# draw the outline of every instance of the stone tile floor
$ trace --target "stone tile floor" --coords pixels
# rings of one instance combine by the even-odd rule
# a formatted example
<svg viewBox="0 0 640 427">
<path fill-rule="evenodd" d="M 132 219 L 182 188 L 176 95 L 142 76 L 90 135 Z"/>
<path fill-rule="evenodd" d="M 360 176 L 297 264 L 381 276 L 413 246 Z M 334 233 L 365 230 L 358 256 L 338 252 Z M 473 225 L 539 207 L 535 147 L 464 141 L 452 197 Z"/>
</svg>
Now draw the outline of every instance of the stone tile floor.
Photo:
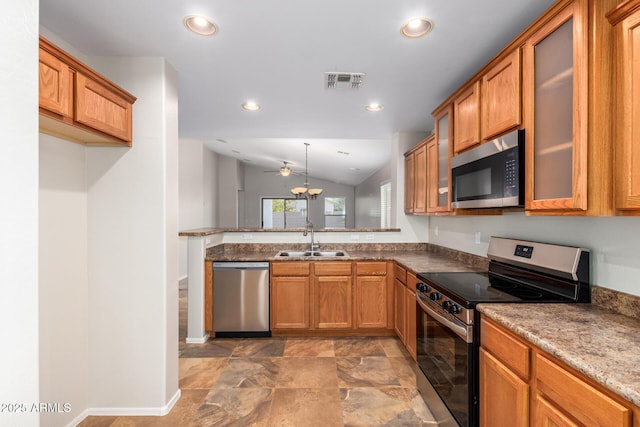
<svg viewBox="0 0 640 427">
<path fill-rule="evenodd" d="M 396 337 L 337 338 L 270 338 L 218 339 L 202 344 L 184 344 L 186 325 L 185 319 L 186 291 L 181 289 L 179 382 L 181 397 L 169 414 L 163 417 L 138 416 L 102 417 L 89 417 L 81 423 L 81 427 L 104 426 L 364 426 L 435 426 L 432 415 L 417 392 L 413 361 Z"/>
</svg>

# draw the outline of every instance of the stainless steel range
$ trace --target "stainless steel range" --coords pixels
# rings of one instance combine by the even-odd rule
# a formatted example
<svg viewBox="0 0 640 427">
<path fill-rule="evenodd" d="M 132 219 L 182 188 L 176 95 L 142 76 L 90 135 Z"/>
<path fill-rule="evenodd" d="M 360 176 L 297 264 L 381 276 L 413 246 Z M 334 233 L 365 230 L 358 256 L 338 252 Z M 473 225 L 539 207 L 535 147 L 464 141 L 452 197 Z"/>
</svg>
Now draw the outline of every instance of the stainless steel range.
<svg viewBox="0 0 640 427">
<path fill-rule="evenodd" d="M 590 274 L 590 251 L 581 248 L 511 239 L 492 237 L 487 254 L 490 259 L 489 271 L 474 273 L 418 273 L 417 293 L 417 353 L 418 365 L 423 375 L 418 375 L 418 389 L 441 426 L 477 426 L 479 417 L 478 384 L 479 373 L 478 360 L 479 338 L 479 314 L 474 308 L 481 303 L 589 303 L 591 299 Z"/>
</svg>

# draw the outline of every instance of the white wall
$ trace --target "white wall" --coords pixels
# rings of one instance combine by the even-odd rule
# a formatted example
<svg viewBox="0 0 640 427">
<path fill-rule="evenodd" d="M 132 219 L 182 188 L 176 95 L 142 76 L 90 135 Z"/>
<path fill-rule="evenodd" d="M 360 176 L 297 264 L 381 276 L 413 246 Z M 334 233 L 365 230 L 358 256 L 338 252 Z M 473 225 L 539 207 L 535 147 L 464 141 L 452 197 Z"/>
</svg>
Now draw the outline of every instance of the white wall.
<svg viewBox="0 0 640 427">
<path fill-rule="evenodd" d="M 39 402 L 39 376 L 38 251 L 38 160 L 39 156 L 38 135 L 38 59 L 38 0 L 24 0 L 17 2 L 4 2 L 0 19 L 0 107 L 0 125 L 3 136 L 0 164 L 0 286 L 2 290 L 0 301 L 0 340 L 3 344 L 3 349 L 0 353 L 0 376 L 2 383 L 0 390 L 0 403 L 16 402 L 30 404 Z M 0 412 L 0 425 L 35 426 L 39 424 L 39 413 Z"/>
<path fill-rule="evenodd" d="M 87 207 L 85 147 L 40 133 L 39 260 L 40 289 L 39 293 L 40 337 L 40 402 L 62 402 L 71 404 L 71 411 L 59 413 L 42 413 L 40 425 L 59 426 L 68 424 L 82 413 L 87 407 L 88 375 L 88 330 Z"/>
<path fill-rule="evenodd" d="M 573 217 L 528 217 L 521 213 L 513 213 L 501 216 L 445 217 L 433 217 L 430 221 L 430 242 L 486 257 L 489 237 L 493 235 L 584 247 L 591 250 L 592 276 L 592 283 L 605 287 L 640 296 L 640 253 L 637 248 L 637 244 L 640 240 L 640 217 L 607 217 L 595 218 Z M 481 233 L 481 244 L 475 244 L 475 232 Z"/>
<path fill-rule="evenodd" d="M 202 140 L 194 139 L 180 139 L 179 144 L 179 230 L 186 230 L 204 227 L 212 227 L 216 226 L 217 206 L 217 183 L 216 179 L 217 161 L 217 155 L 203 145 Z M 188 237 L 181 237 L 179 243 L 179 274 L 180 280 L 188 276 Z"/>
<path fill-rule="evenodd" d="M 276 173 L 264 173 L 265 168 L 245 165 L 244 182 L 244 206 L 245 210 L 244 221 L 239 227 L 261 228 L 261 197 L 292 198 L 291 188 L 302 185 L 305 177 L 291 175 L 287 177 L 283 177 Z M 355 223 L 355 196 L 355 187 L 313 178 L 309 178 L 310 187 L 324 189 L 323 193 L 314 200 L 309 201 L 309 218 L 316 228 L 324 228 L 324 197 L 346 197 L 347 228 L 353 228 Z"/>
<path fill-rule="evenodd" d="M 361 228 L 380 227 L 381 217 L 381 213 L 380 209 L 381 205 L 380 185 L 391 180 L 391 164 L 387 163 L 380 169 L 360 184 L 355 187 L 355 222 L 354 227 Z"/>
<path fill-rule="evenodd" d="M 178 288 L 178 222 L 177 79 L 175 73 L 162 58 L 90 58 L 89 65 L 138 97 L 133 110 L 133 148 L 91 147 L 87 152 L 89 267 L 89 406 L 94 413 L 159 414 L 169 409 L 172 401 L 178 397 Z"/>
<path fill-rule="evenodd" d="M 217 173 L 217 182 L 218 206 L 217 213 L 218 227 L 238 227 L 238 193 L 243 190 L 243 184 L 240 178 L 242 166 L 238 160 L 225 156 L 218 156 L 216 175 Z"/>
</svg>

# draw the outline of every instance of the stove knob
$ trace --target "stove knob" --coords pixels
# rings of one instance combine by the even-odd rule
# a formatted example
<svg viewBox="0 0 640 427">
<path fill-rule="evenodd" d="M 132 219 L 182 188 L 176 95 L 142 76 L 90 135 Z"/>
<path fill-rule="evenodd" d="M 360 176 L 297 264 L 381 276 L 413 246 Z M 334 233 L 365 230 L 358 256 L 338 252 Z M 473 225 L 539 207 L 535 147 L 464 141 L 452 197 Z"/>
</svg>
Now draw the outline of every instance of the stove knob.
<svg viewBox="0 0 640 427">
<path fill-rule="evenodd" d="M 450 313 L 456 315 L 454 314 L 459 314 L 462 310 L 462 308 L 458 305 L 452 302 L 450 302 L 449 307 L 448 305 L 447 309 L 449 312 Z"/>
<path fill-rule="evenodd" d="M 439 300 L 442 298 L 442 294 L 436 291 L 437 292 L 432 292 L 430 295 L 430 299 L 434 301 L 438 301 Z"/>
<path fill-rule="evenodd" d="M 442 306 L 445 311 L 449 311 L 452 304 L 453 303 L 449 300 L 447 300 L 442 303 Z"/>
<path fill-rule="evenodd" d="M 418 282 L 416 285 L 416 289 L 421 292 L 426 293 L 430 291 L 431 289 L 431 287 L 425 283 L 421 282 Z"/>
</svg>

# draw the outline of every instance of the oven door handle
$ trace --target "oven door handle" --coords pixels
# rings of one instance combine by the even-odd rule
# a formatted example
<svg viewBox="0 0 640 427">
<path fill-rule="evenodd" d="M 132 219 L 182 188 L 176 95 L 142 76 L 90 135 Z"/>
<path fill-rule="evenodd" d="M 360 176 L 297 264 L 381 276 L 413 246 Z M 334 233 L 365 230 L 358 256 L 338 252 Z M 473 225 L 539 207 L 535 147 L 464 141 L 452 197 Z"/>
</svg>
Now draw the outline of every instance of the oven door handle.
<svg viewBox="0 0 640 427">
<path fill-rule="evenodd" d="M 452 321 L 436 311 L 434 308 L 430 307 L 417 296 L 416 300 L 424 311 L 428 314 L 434 318 L 439 322 L 448 328 L 462 339 L 467 343 L 471 343 L 473 339 L 472 333 L 471 326 L 463 326 Z"/>
</svg>

